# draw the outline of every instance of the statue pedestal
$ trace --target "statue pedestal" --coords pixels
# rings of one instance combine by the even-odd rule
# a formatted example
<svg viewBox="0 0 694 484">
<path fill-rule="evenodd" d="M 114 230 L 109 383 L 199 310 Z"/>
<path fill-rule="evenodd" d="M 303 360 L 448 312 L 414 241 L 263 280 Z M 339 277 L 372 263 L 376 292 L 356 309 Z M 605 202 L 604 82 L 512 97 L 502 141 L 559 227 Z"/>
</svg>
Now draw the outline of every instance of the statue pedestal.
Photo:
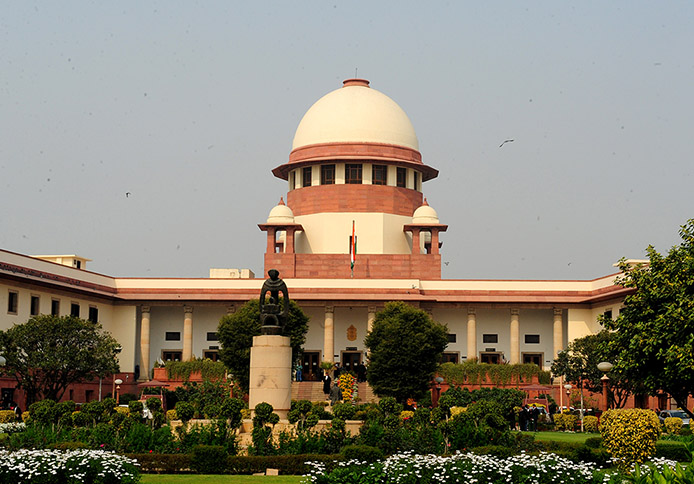
<svg viewBox="0 0 694 484">
<path fill-rule="evenodd" d="M 291 362 L 292 351 L 289 337 L 274 335 L 262 335 L 253 337 L 253 344 L 251 351 L 249 393 L 249 407 L 252 411 L 258 403 L 265 402 L 271 404 L 281 419 L 286 419 L 291 405 Z"/>
</svg>

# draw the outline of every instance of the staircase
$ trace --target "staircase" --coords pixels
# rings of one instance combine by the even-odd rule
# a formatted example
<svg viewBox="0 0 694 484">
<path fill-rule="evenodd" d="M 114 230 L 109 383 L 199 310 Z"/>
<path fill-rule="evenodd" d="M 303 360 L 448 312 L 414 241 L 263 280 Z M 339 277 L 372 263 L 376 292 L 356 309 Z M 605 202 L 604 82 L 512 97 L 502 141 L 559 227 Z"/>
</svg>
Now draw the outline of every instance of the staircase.
<svg viewBox="0 0 694 484">
<path fill-rule="evenodd" d="M 292 400 L 308 400 L 312 402 L 325 401 L 326 397 L 323 392 L 323 383 L 319 381 L 304 381 L 302 382 L 292 382 L 291 395 Z M 378 397 L 374 394 L 372 389 L 366 382 L 359 383 L 357 388 L 359 401 L 361 403 L 367 403 L 378 402 Z"/>
</svg>

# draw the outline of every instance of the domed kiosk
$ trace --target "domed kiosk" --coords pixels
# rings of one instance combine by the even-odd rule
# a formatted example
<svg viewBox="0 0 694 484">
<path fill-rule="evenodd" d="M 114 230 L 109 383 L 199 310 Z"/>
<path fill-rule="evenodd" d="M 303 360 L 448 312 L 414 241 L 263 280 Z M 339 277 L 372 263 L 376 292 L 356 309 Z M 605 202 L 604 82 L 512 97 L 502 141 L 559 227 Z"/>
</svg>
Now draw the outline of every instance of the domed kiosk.
<svg viewBox="0 0 694 484">
<path fill-rule="evenodd" d="M 295 134 L 288 162 L 274 169 L 272 174 L 288 182 L 287 207 L 291 209 L 294 218 L 293 225 L 263 224 L 260 228 L 268 231 L 268 252 L 265 257 L 265 268 L 276 267 L 287 277 L 364 278 L 441 278 L 439 247 L 422 253 L 418 236 L 420 230 L 413 223 L 413 212 L 423 205 L 422 183 L 436 177 L 439 171 L 423 163 L 415 130 L 405 111 L 388 96 L 370 87 L 369 81 L 362 79 L 347 79 L 342 87 L 325 95 L 312 105 L 301 120 Z M 358 259 L 354 271 L 350 271 L 350 253 L 353 233 Z M 278 232 L 286 232 L 285 240 L 278 240 Z M 446 229 L 437 222 L 436 234 Z M 414 261 L 425 255 L 430 255 L 426 261 Z"/>
</svg>

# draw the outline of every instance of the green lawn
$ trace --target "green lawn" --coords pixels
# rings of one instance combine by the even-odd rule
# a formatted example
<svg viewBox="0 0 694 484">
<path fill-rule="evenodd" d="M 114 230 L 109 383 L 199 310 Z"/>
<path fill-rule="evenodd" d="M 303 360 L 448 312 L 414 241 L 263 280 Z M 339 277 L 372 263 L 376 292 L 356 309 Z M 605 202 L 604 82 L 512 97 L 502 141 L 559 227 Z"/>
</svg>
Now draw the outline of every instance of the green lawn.
<svg viewBox="0 0 694 484">
<path fill-rule="evenodd" d="M 169 474 L 143 474 L 141 484 L 245 484 L 298 484 L 302 478 L 301 476 L 259 476 L 237 475 L 207 475 L 185 474 L 181 475 Z"/>
<path fill-rule="evenodd" d="M 536 441 L 545 441 L 568 442 L 583 443 L 587 439 L 593 437 L 600 437 L 600 434 L 594 433 L 580 433 L 544 431 L 545 432 L 524 432 L 522 433 L 534 435 Z"/>
</svg>

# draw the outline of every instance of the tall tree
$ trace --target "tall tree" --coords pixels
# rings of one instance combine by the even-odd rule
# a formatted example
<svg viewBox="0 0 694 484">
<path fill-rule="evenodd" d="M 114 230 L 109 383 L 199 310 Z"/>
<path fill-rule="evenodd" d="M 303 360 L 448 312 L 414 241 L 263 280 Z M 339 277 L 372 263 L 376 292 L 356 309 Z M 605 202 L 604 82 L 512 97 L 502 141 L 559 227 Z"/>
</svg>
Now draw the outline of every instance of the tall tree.
<svg viewBox="0 0 694 484">
<path fill-rule="evenodd" d="M 618 359 L 617 351 L 609 345 L 616 335 L 610 331 L 604 330 L 599 333 L 576 339 L 570 343 L 566 350 L 561 351 L 552 363 L 551 370 L 555 376 L 563 376 L 566 381 L 585 388 L 594 393 L 602 393 L 602 378 L 604 373 L 597 368 L 598 363 L 606 361 L 613 363 Z M 617 369 L 613 369 L 609 374 L 610 379 L 609 394 L 611 408 L 620 408 L 624 406 L 632 388 L 629 380 L 624 378 Z"/>
<path fill-rule="evenodd" d="M 261 334 L 259 300 L 255 299 L 248 302 L 232 314 L 226 315 L 220 320 L 217 335 L 222 347 L 219 355 L 220 359 L 230 370 L 236 382 L 244 392 L 248 392 L 250 373 L 250 352 L 253 342 L 253 337 Z M 290 300 L 289 314 L 284 329 L 284 336 L 289 336 L 292 349 L 292 363 L 298 361 L 301 357 L 302 348 L 305 341 L 309 319 L 301 309 L 294 301 Z"/>
<path fill-rule="evenodd" d="M 446 326 L 434 321 L 426 312 L 402 302 L 390 302 L 376 315 L 372 329 L 367 335 L 364 343 L 368 350 L 368 358 L 369 364 L 367 378 L 375 393 L 381 397 L 394 397 L 403 404 L 408 398 L 420 398 L 427 392 L 433 375 L 448 342 Z"/>
<path fill-rule="evenodd" d="M 681 244 L 672 247 L 666 256 L 661 255 L 651 245 L 647 249 L 649 264 L 631 265 L 624 258 L 620 262 L 620 268 L 624 273 L 617 283 L 635 291 L 626 297 L 618 317 L 613 321 L 606 321 L 606 327 L 616 331 L 613 347 L 619 351 L 619 357 L 615 362 L 617 369 L 634 382 L 638 382 L 644 392 L 653 395 L 661 390 L 670 394 L 681 408 L 693 417 L 692 410 L 687 407 L 687 397 L 694 392 L 694 218 L 680 228 Z"/>
<path fill-rule="evenodd" d="M 27 393 L 27 405 L 41 399 L 59 400 L 70 384 L 92 380 L 95 376 L 118 372 L 119 368 L 116 356 L 120 346 L 110 334 L 103 331 L 100 324 L 69 316 L 40 315 L 0 333 L 0 354 L 7 360 L 2 372 L 17 379 L 17 388 L 22 389 Z"/>
</svg>

